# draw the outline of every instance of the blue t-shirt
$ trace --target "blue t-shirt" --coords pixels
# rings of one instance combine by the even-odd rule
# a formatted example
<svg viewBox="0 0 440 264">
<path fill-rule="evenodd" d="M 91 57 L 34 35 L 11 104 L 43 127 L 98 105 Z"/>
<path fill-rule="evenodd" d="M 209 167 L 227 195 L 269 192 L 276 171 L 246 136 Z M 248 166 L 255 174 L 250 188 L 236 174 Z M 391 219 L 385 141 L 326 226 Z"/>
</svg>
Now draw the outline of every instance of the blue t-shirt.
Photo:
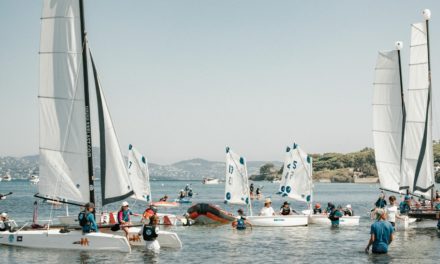
<svg viewBox="0 0 440 264">
<path fill-rule="evenodd" d="M 333 216 L 338 218 L 337 220 L 332 220 L 331 222 L 332 226 L 338 226 L 340 222 L 339 218 L 342 217 L 343 215 L 343 213 L 339 210 L 335 210 L 335 213 L 334 211 Z"/>
<path fill-rule="evenodd" d="M 372 252 L 375 253 L 387 253 L 389 242 L 390 244 L 391 235 L 394 231 L 394 229 L 392 225 L 387 221 L 377 221 L 371 225 L 371 229 L 370 234 L 374 234 L 375 238 L 374 242 L 373 243 Z"/>
<path fill-rule="evenodd" d="M 97 232 L 98 232 L 98 227 L 93 214 L 92 213 L 88 213 L 87 216 L 87 222 L 89 223 L 82 227 L 83 232 L 84 232 L 88 233 L 92 231 Z"/>
</svg>

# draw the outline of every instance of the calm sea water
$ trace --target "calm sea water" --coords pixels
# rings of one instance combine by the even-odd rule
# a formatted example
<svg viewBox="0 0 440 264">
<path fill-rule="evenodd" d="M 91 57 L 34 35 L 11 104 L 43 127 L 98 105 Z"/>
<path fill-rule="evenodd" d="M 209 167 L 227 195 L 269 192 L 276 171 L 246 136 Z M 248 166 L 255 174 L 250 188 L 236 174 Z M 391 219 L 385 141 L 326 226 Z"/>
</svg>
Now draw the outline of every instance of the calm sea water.
<svg viewBox="0 0 440 264">
<path fill-rule="evenodd" d="M 325 204 L 329 201 L 342 205 L 351 204 L 356 214 L 362 216 L 360 226 L 335 229 L 324 226 L 317 226 L 286 228 L 255 228 L 242 232 L 233 231 L 230 225 L 218 226 L 197 226 L 164 228 L 178 233 L 184 246 L 181 250 L 161 249 L 160 254 L 150 254 L 142 248 L 133 248 L 131 254 L 106 252 L 56 251 L 0 246 L 0 255 L 1 263 L 158 263 L 271 263 L 279 262 L 290 263 L 368 263 L 440 263 L 440 236 L 432 223 L 432 228 L 415 228 L 397 233 L 387 255 L 364 254 L 364 249 L 368 241 L 370 220 L 367 215 L 378 194 L 378 185 L 344 184 L 332 184 L 316 183 L 314 201 Z M 0 182 L 0 193 L 15 192 L 5 200 L 0 201 L 0 211 L 6 211 L 18 222 L 26 222 L 31 220 L 36 187 L 27 181 L 13 181 L 11 182 Z M 224 185 L 203 185 L 198 182 L 166 181 L 152 181 L 153 196 L 156 200 L 165 193 L 172 197 L 177 196 L 177 192 L 187 183 L 191 183 L 195 193 L 194 202 L 208 202 L 223 206 Z M 266 182 L 258 182 L 254 184 L 263 186 L 263 194 L 272 198 L 274 209 L 278 209 L 283 200 L 276 195 L 278 185 Z M 48 219 L 50 215 L 50 206 L 39 201 L 40 219 Z M 159 211 L 182 215 L 186 212 L 188 204 L 177 208 L 161 209 Z M 133 211 L 142 212 L 145 205 L 139 202 L 131 201 Z M 65 214 L 65 208 L 51 211 L 54 216 Z M 258 211 L 262 205 L 261 201 L 253 201 L 254 211 Z M 293 201 L 292 206 L 296 209 L 305 209 L 302 204 Z M 224 208 L 234 213 L 239 207 L 228 207 Z M 71 214 L 78 214 L 77 208 L 69 208 Z M 106 209 L 116 209 L 119 204 L 112 204 Z"/>
</svg>

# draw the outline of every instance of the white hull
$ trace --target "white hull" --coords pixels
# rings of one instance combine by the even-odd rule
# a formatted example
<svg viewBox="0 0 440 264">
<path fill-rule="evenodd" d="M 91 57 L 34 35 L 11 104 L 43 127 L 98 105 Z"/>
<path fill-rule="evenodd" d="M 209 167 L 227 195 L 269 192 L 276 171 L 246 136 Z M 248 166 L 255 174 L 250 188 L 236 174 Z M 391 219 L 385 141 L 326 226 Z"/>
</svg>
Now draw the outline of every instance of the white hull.
<svg viewBox="0 0 440 264">
<path fill-rule="evenodd" d="M 313 215 L 309 215 L 309 223 L 311 224 L 324 225 L 331 225 L 331 222 L 329 218 L 328 220 L 328 215 L 324 214 L 311 214 Z M 355 226 L 359 225 L 360 216 L 342 216 L 344 217 L 340 217 L 340 226 Z"/>
<path fill-rule="evenodd" d="M 1 180 L 6 181 L 10 181 L 13 179 L 9 177 L 5 177 Z"/>
<path fill-rule="evenodd" d="M 208 179 L 204 180 L 203 179 L 203 184 L 209 184 L 207 185 L 214 184 L 219 184 L 219 179 L 211 179 L 207 180 Z"/>
<path fill-rule="evenodd" d="M 274 216 L 247 216 L 246 219 L 252 226 L 275 227 L 282 227 L 303 226 L 307 226 L 308 224 L 308 216 L 306 215 L 287 215 L 285 216 L 281 215 L 278 215 Z"/>
<path fill-rule="evenodd" d="M 105 250 L 130 253 L 131 249 L 130 245 L 125 237 L 115 235 L 99 233 L 91 233 L 83 235 L 82 231 L 71 231 L 67 233 L 60 233 L 60 229 L 52 229 L 50 230 L 39 230 L 19 231 L 11 233 L 8 231 L 0 232 L 0 244 L 4 245 L 24 247 L 32 248 L 49 249 L 77 250 L 90 251 Z"/>
<path fill-rule="evenodd" d="M 153 204 L 151 205 L 158 207 L 178 207 L 179 205 L 179 203 L 175 202 L 153 202 Z"/>
<path fill-rule="evenodd" d="M 164 214 L 158 213 L 159 219 L 159 224 L 162 225 L 176 225 L 178 220 L 176 216 L 177 215 L 169 214 Z M 117 223 L 117 219 L 116 218 L 117 212 L 114 212 L 111 217 L 108 213 L 100 214 L 96 214 L 97 219 L 101 219 L 100 220 L 98 224 L 110 224 Z M 71 215 L 67 216 L 59 216 L 58 219 L 60 223 L 60 224 L 65 225 L 73 226 L 74 225 L 79 226 L 77 216 Z M 135 223 L 133 224 L 141 224 L 139 223 L 133 222 Z"/>
</svg>

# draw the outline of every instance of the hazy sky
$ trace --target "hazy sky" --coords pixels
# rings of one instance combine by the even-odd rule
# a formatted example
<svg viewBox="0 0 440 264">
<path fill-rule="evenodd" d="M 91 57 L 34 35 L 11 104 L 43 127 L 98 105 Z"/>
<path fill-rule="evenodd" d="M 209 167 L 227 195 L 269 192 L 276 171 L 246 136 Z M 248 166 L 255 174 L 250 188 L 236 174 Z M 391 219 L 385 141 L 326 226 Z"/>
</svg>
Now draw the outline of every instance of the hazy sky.
<svg viewBox="0 0 440 264">
<path fill-rule="evenodd" d="M 438 114 L 440 98 L 440 52 L 440 1 L 343 1 L 191 0 L 157 1 L 85 0 L 86 28 L 121 146 L 124 154 L 129 143 L 133 144 L 153 162 L 166 163 L 198 157 L 214 160 L 224 160 L 224 148 L 227 144 L 250 160 L 282 160 L 285 146 L 296 140 L 306 152 L 351 152 L 372 145 L 372 85 L 377 51 L 381 49 L 393 49 L 396 39 L 404 42 L 403 56 L 409 56 L 410 23 L 422 21 L 421 12 L 425 7 L 432 10 L 431 31 L 434 101 L 434 115 Z M 20 156 L 38 153 L 38 91 L 41 0 L 0 0 L 0 90 L 0 155 Z M 436 125 L 433 135 L 438 138 L 440 128 Z M 408 59 L 404 58 L 405 73 Z"/>
</svg>

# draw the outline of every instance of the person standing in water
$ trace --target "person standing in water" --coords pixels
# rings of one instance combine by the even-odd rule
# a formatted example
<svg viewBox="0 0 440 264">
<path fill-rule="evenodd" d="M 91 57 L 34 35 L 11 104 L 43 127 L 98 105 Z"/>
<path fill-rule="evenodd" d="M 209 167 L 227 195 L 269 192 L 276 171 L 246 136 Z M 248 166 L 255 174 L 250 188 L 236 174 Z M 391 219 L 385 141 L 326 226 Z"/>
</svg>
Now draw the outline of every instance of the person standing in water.
<svg viewBox="0 0 440 264">
<path fill-rule="evenodd" d="M 385 197 L 385 194 L 382 192 L 379 197 L 377 201 L 375 203 L 375 207 L 378 208 L 385 208 L 387 204 Z"/>
<path fill-rule="evenodd" d="M 153 211 L 153 215 L 151 215 L 147 221 L 142 227 L 140 231 L 140 233 L 145 241 L 147 250 L 152 251 L 156 253 L 158 253 L 160 249 L 160 245 L 158 241 L 157 240 L 159 229 L 157 226 L 159 223 L 159 218 L 157 214 L 157 208 L 153 206 L 149 208 Z"/>
<path fill-rule="evenodd" d="M 394 237 L 393 232 L 394 234 L 394 229 L 392 225 L 387 221 L 386 222 L 387 217 L 386 213 L 384 209 L 377 209 L 375 213 L 376 213 L 376 217 L 377 221 L 371 225 L 370 234 L 370 239 L 366 248 L 365 247 L 365 252 L 368 253 L 371 245 L 372 245 L 372 252 L 375 254 L 383 254 L 388 252 L 388 248 L 389 244 L 393 241 Z"/>
<path fill-rule="evenodd" d="M 389 197 L 389 201 L 390 203 L 386 208 L 387 219 L 395 229 L 396 221 L 397 219 L 401 219 L 404 220 L 405 218 L 406 217 L 401 217 L 397 206 L 396 203 L 396 197 L 393 195 Z"/>
</svg>

